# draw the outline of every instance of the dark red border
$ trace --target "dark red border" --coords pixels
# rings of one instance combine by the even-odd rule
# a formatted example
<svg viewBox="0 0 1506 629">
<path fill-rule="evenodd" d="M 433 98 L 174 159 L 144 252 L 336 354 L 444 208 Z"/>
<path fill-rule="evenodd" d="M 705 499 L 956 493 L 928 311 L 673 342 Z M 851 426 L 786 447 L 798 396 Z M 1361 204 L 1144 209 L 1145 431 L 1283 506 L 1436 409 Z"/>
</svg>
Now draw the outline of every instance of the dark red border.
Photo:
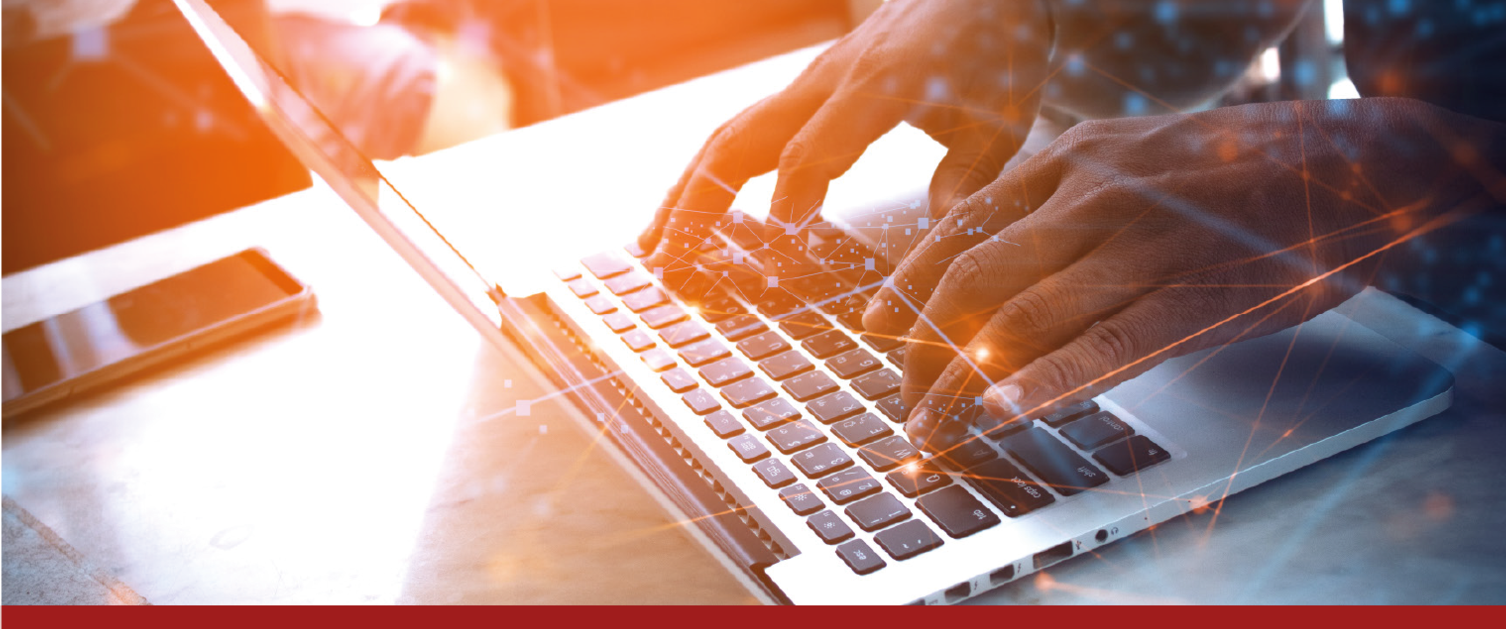
<svg viewBox="0 0 1506 629">
<path fill-rule="evenodd" d="M 873 608 L 715 607 L 550 607 L 518 606 L 470 607 L 220 607 L 200 606 L 100 607 L 4 607 L 3 622 L 13 627 L 152 627 L 254 627 L 258 629 L 283 629 L 300 626 L 346 627 L 355 621 L 361 627 L 433 627 L 435 622 L 489 623 L 456 625 L 468 629 L 488 626 L 557 628 L 599 621 L 592 629 L 627 629 L 652 623 L 656 628 L 695 625 L 715 629 L 745 627 L 772 629 L 770 622 L 799 622 L 801 627 L 849 628 L 867 625 L 908 629 L 951 629 L 954 625 L 934 625 L 939 622 L 989 629 L 1032 623 L 1062 629 L 1084 626 L 1103 628 L 1120 626 L 1162 628 L 1186 626 L 1257 627 L 1268 629 L 1314 626 L 1335 629 L 1371 623 L 1376 627 L 1425 627 L 1448 623 L 1475 623 L 1469 627 L 1502 626 L 1504 607 L 1172 607 L 990 607 L 986 606 Z"/>
</svg>

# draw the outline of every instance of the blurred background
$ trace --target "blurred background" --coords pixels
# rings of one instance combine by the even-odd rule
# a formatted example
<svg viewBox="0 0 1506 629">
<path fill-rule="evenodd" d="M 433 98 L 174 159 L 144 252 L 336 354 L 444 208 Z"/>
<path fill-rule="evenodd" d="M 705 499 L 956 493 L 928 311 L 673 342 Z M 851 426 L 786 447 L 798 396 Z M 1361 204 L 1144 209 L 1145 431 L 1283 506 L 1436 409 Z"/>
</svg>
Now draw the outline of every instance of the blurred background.
<svg viewBox="0 0 1506 629">
<path fill-rule="evenodd" d="M 368 155 L 379 160 L 422 153 L 538 122 L 842 36 L 875 9 L 882 0 L 769 0 L 726 2 L 691 0 L 217 0 L 210 2 Z M 311 177 L 258 121 L 168 0 L 4 0 L 3 63 L 4 118 L 3 273 L 9 274 L 308 187 Z M 1266 51 L 1248 68 L 1240 85 L 1213 105 L 1268 100 L 1357 96 L 1344 74 L 1341 0 L 1322 0 L 1283 45 Z"/>
</svg>

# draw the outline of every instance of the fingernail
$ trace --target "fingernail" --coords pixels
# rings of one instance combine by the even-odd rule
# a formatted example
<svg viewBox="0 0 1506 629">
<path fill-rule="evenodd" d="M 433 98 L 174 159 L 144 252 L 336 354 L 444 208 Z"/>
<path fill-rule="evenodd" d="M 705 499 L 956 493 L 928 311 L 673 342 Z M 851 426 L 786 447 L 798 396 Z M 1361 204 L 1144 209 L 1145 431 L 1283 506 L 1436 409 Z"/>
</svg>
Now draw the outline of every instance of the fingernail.
<svg viewBox="0 0 1506 629">
<path fill-rule="evenodd" d="M 985 409 L 988 414 L 1003 417 L 1013 416 L 1019 413 L 1019 403 L 1023 397 L 1023 391 L 1019 385 L 1012 383 L 995 385 L 986 390 L 984 396 Z"/>
<path fill-rule="evenodd" d="M 934 430 L 934 417 L 927 409 L 917 409 L 909 418 L 905 425 L 906 432 L 911 436 L 911 440 L 919 447 L 924 448 L 928 438 Z"/>
</svg>

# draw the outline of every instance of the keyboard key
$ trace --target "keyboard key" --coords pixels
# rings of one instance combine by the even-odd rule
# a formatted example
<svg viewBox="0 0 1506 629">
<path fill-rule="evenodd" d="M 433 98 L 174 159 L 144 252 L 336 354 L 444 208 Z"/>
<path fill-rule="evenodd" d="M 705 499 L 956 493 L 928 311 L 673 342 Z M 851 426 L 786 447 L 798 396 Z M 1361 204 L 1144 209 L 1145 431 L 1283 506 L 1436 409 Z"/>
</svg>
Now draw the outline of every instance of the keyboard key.
<svg viewBox="0 0 1506 629">
<path fill-rule="evenodd" d="M 635 241 L 624 245 L 623 250 L 635 258 L 643 258 L 648 256 L 653 251 L 646 250 Z"/>
<path fill-rule="evenodd" d="M 947 474 L 924 465 L 907 466 L 886 474 L 886 480 L 905 496 L 912 498 L 916 496 L 951 484 L 951 478 Z"/>
<path fill-rule="evenodd" d="M 741 434 L 744 430 L 743 425 L 729 412 L 725 410 L 719 410 L 706 416 L 704 420 L 707 426 L 719 437 L 725 439 Z"/>
<path fill-rule="evenodd" d="M 1041 428 L 1032 428 L 1006 438 L 1000 443 L 1004 449 L 1023 464 L 1038 478 L 1064 496 L 1074 495 L 1084 489 L 1100 485 L 1108 481 L 1107 476 L 1059 440 Z"/>
<path fill-rule="evenodd" d="M 660 378 L 671 390 L 677 393 L 681 393 L 695 388 L 699 385 L 694 378 L 684 369 L 676 368 L 660 375 Z"/>
<path fill-rule="evenodd" d="M 841 448 L 831 443 L 824 443 L 798 453 L 791 457 L 791 461 L 808 477 L 817 478 L 826 474 L 851 466 L 853 461 Z"/>
<path fill-rule="evenodd" d="M 760 319 L 751 315 L 737 315 L 713 323 L 717 331 L 730 341 L 738 341 L 754 335 L 769 331 L 767 325 Z"/>
<path fill-rule="evenodd" d="M 782 501 L 798 515 L 808 515 L 824 508 L 824 504 L 817 495 L 804 484 L 796 484 L 780 490 L 779 495 Z"/>
<path fill-rule="evenodd" d="M 981 464 L 972 468 L 966 476 L 970 483 L 989 499 L 1007 516 L 1012 518 L 1021 516 L 1054 503 L 1054 497 L 1006 460 L 999 458 Z"/>
<path fill-rule="evenodd" d="M 617 311 L 616 305 L 609 299 L 603 296 L 598 295 L 589 298 L 585 300 L 585 304 L 594 314 L 601 315 L 605 315 L 613 313 Z"/>
<path fill-rule="evenodd" d="M 832 432 L 841 440 L 849 446 L 856 446 L 892 434 L 892 429 L 872 413 L 864 413 L 856 417 L 839 421 L 832 425 Z"/>
<path fill-rule="evenodd" d="M 1016 416 L 1009 419 L 1008 423 L 998 425 L 985 431 L 982 435 L 997 442 L 1012 434 L 1031 427 L 1035 424 L 1028 418 Z M 986 413 L 985 409 L 975 409 L 980 411 L 974 415 L 973 419 Z"/>
<path fill-rule="evenodd" d="M 801 413 L 790 403 L 782 398 L 774 398 L 751 407 L 743 411 L 743 417 L 758 430 L 767 430 L 772 427 L 799 418 Z"/>
<path fill-rule="evenodd" d="M 679 354 L 686 363 L 693 367 L 698 367 L 730 356 L 730 350 L 715 339 L 707 339 L 685 346 L 679 350 Z"/>
<path fill-rule="evenodd" d="M 746 463 L 750 463 L 766 457 L 771 453 L 753 434 L 743 434 L 732 438 L 727 442 L 729 447 L 733 451 Z"/>
<path fill-rule="evenodd" d="M 816 358 L 825 359 L 855 348 L 856 344 L 845 333 L 835 330 L 830 330 L 801 341 L 802 346 Z"/>
<path fill-rule="evenodd" d="M 699 388 L 682 395 L 682 399 L 687 406 L 698 415 L 706 415 L 720 409 L 720 404 L 713 395 L 704 389 Z"/>
<path fill-rule="evenodd" d="M 1099 410 L 1098 405 L 1093 400 L 1089 399 L 1065 407 L 1041 418 L 1045 422 L 1053 428 L 1057 428 L 1064 424 L 1077 418 Z"/>
<path fill-rule="evenodd" d="M 636 322 L 629 316 L 623 313 L 611 313 L 602 318 L 613 332 L 621 333 L 636 327 Z"/>
<path fill-rule="evenodd" d="M 776 396 L 776 391 L 766 382 L 759 378 L 751 378 L 730 384 L 721 389 L 720 394 L 726 400 L 735 408 L 744 408 Z"/>
<path fill-rule="evenodd" d="M 1059 432 L 1065 438 L 1085 450 L 1095 450 L 1107 444 L 1132 435 L 1134 431 L 1126 423 L 1107 411 L 1100 411 L 1074 421 L 1062 427 Z"/>
<path fill-rule="evenodd" d="M 876 406 L 883 415 L 893 422 L 898 423 L 904 423 L 907 418 L 910 411 L 909 407 L 905 404 L 899 394 L 895 394 L 877 401 Z"/>
<path fill-rule="evenodd" d="M 1142 435 L 1136 435 L 1124 442 L 1107 447 L 1094 454 L 1094 458 L 1114 473 L 1121 476 L 1129 475 L 1138 470 L 1170 459 L 1170 453 Z"/>
<path fill-rule="evenodd" d="M 567 283 L 568 288 L 579 298 L 583 299 L 597 295 L 599 291 L 595 287 L 592 283 L 582 278 Z"/>
<path fill-rule="evenodd" d="M 830 324 L 819 313 L 807 310 L 783 318 L 778 324 L 781 330 L 792 339 L 797 341 L 814 335 L 831 328 Z"/>
<path fill-rule="evenodd" d="M 854 502 L 846 507 L 846 513 L 862 530 L 870 532 L 877 530 L 906 519 L 912 516 L 910 510 L 891 494 L 885 493 L 880 494 Z"/>
<path fill-rule="evenodd" d="M 679 307 L 671 305 L 664 305 L 639 314 L 647 326 L 655 330 L 665 328 L 688 318 L 687 313 Z"/>
<path fill-rule="evenodd" d="M 767 439 L 783 454 L 790 454 L 809 446 L 826 441 L 826 437 L 813 423 L 803 419 L 770 429 L 765 434 Z"/>
<path fill-rule="evenodd" d="M 905 364 L 906 348 L 902 347 L 886 353 L 886 358 L 890 363 L 901 370 L 905 369 Z"/>
<path fill-rule="evenodd" d="M 744 362 L 736 358 L 729 357 L 699 368 L 699 372 L 702 378 L 716 388 L 752 375 L 752 369 Z"/>
<path fill-rule="evenodd" d="M 802 355 L 794 351 L 787 351 L 762 360 L 759 364 L 760 369 L 771 378 L 777 381 L 781 381 L 792 376 L 808 371 L 813 368 L 813 364 Z"/>
<path fill-rule="evenodd" d="M 667 350 L 660 348 L 655 348 L 639 354 L 640 359 L 652 369 L 657 372 L 672 368 L 676 365 L 675 359 Z"/>
<path fill-rule="evenodd" d="M 852 540 L 838 546 L 836 550 L 840 558 L 858 575 L 866 575 L 883 568 L 888 564 L 862 540 Z"/>
<path fill-rule="evenodd" d="M 791 483 L 796 479 L 794 473 L 781 461 L 773 458 L 753 463 L 754 472 L 771 488 L 778 488 Z"/>
<path fill-rule="evenodd" d="M 853 388 L 867 400 L 876 400 L 899 391 L 903 380 L 894 370 L 885 369 L 858 377 L 852 383 Z"/>
<path fill-rule="evenodd" d="M 878 336 L 870 334 L 863 334 L 860 338 L 864 343 L 881 353 L 886 353 L 903 346 L 905 342 L 901 339 L 889 336 Z"/>
<path fill-rule="evenodd" d="M 743 315 L 748 314 L 748 308 L 740 302 L 728 295 L 705 303 L 700 309 L 701 315 L 709 322 L 714 324 L 736 315 Z"/>
<path fill-rule="evenodd" d="M 658 333 L 671 348 L 678 348 L 693 342 L 703 340 L 709 337 L 709 332 L 698 323 L 693 321 L 684 321 L 665 328 Z"/>
<path fill-rule="evenodd" d="M 827 424 L 856 415 L 864 410 L 862 403 L 846 391 L 838 391 L 807 403 L 807 408 L 815 418 L 823 423 Z"/>
<path fill-rule="evenodd" d="M 572 266 L 553 270 L 553 272 L 561 281 L 568 282 L 581 278 L 582 274 L 574 267 Z"/>
<path fill-rule="evenodd" d="M 835 544 L 853 537 L 854 533 L 850 527 L 834 512 L 826 510 L 809 517 L 806 522 L 814 532 L 824 541 L 829 544 Z"/>
<path fill-rule="evenodd" d="M 653 337 L 640 330 L 634 330 L 620 336 L 621 340 L 631 349 L 636 352 L 641 352 L 655 346 L 656 342 Z"/>
<path fill-rule="evenodd" d="M 940 455 L 942 460 L 959 469 L 968 469 L 974 466 L 999 457 L 998 452 L 983 439 L 975 437 L 969 437 L 962 442 L 948 449 Z"/>
<path fill-rule="evenodd" d="M 881 489 L 881 484 L 866 471 L 859 468 L 850 468 L 830 475 L 820 481 L 817 486 L 836 504 L 841 505 L 874 493 Z"/>
<path fill-rule="evenodd" d="M 863 314 L 867 301 L 866 297 L 861 294 L 850 294 L 834 299 L 828 300 L 820 306 L 820 310 L 830 315 L 837 316 L 854 313 Z"/>
<path fill-rule="evenodd" d="M 951 486 L 920 498 L 915 505 L 952 538 L 963 538 L 999 524 L 1002 520 L 961 486 Z"/>
<path fill-rule="evenodd" d="M 630 294 L 622 298 L 625 305 L 634 313 L 640 313 L 654 307 L 662 305 L 668 302 L 668 296 L 655 286 L 644 290 Z"/>
<path fill-rule="evenodd" d="M 836 391 L 839 387 L 829 376 L 821 372 L 811 372 L 790 379 L 782 383 L 782 388 L 798 401 L 802 402 Z"/>
<path fill-rule="evenodd" d="M 582 259 L 581 263 L 598 279 L 605 279 L 626 273 L 633 268 L 628 262 L 613 252 L 602 252 Z"/>
<path fill-rule="evenodd" d="M 858 453 L 866 462 L 876 470 L 883 472 L 920 459 L 920 452 L 904 437 L 896 435 L 876 441 L 859 449 Z"/>
<path fill-rule="evenodd" d="M 881 367 L 881 361 L 865 350 L 855 349 L 838 355 L 826 361 L 826 366 L 842 379 L 850 379 Z"/>
<path fill-rule="evenodd" d="M 910 520 L 892 528 L 880 532 L 874 536 L 874 540 L 887 553 L 896 560 L 904 560 L 941 546 L 943 542 L 941 538 L 918 520 Z"/>
<path fill-rule="evenodd" d="M 782 337 L 771 331 L 746 338 L 737 343 L 738 350 L 750 359 L 756 361 L 780 352 L 790 349 L 790 345 Z"/>
<path fill-rule="evenodd" d="M 651 285 L 653 281 L 652 277 L 637 271 L 606 280 L 603 284 L 614 294 L 620 296 L 637 291 Z"/>
<path fill-rule="evenodd" d="M 755 300 L 754 307 L 761 313 L 770 317 L 775 317 L 792 312 L 804 306 L 803 302 L 793 295 L 780 288 L 771 288 L 766 290 Z"/>
</svg>

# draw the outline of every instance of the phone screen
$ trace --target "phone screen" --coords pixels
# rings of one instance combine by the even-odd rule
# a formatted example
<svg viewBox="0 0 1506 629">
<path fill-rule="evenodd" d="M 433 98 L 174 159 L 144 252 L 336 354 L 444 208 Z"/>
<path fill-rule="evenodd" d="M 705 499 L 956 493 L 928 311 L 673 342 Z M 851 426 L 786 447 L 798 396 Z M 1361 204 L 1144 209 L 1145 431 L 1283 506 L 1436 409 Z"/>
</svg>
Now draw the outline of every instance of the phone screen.
<svg viewBox="0 0 1506 629">
<path fill-rule="evenodd" d="M 128 358 L 150 349 L 295 295 L 303 288 L 256 251 L 246 251 L 55 317 L 3 334 L 4 358 L 3 396 L 6 401 Z"/>
</svg>

